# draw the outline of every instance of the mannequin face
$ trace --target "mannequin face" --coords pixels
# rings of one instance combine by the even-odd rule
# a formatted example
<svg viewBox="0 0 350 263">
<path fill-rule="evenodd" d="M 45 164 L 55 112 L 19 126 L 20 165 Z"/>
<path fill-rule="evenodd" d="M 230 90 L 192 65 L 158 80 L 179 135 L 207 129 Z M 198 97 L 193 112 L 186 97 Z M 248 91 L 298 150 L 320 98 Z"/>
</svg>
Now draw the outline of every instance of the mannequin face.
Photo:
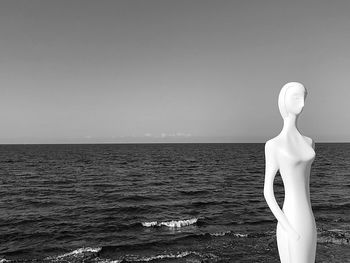
<svg viewBox="0 0 350 263">
<path fill-rule="evenodd" d="M 288 88 L 285 95 L 285 106 L 288 113 L 288 114 L 299 115 L 302 111 L 304 104 L 306 96 L 306 91 L 304 87 L 300 85 L 296 86 L 293 86 Z"/>
</svg>

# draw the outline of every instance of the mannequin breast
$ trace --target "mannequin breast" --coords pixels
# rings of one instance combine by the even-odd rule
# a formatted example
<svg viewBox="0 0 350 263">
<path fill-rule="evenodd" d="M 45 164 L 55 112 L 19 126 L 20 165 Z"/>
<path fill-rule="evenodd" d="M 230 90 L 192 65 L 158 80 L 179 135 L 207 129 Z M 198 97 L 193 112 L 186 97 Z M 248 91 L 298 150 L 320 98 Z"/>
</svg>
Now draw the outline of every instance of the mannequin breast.
<svg viewBox="0 0 350 263">
<path fill-rule="evenodd" d="M 315 152 L 311 145 L 310 145 L 304 141 L 306 140 L 301 139 L 295 142 L 290 142 L 292 141 L 285 140 L 279 143 L 279 159 L 280 165 L 297 165 L 305 163 L 312 163 L 315 157 Z"/>
</svg>

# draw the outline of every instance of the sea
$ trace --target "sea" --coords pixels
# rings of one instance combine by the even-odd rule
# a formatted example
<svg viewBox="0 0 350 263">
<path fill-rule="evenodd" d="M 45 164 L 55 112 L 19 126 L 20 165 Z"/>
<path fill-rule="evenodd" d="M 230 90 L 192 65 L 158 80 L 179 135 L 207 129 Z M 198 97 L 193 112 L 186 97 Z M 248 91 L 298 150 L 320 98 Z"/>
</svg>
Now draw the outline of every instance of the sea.
<svg viewBox="0 0 350 263">
<path fill-rule="evenodd" d="M 116 144 L 0 145 L 0 262 L 101 262 L 105 263 L 150 262 L 214 262 L 279 263 L 279 259 L 276 241 L 276 221 L 263 198 L 264 172 L 264 144 L 173 143 L 169 144 Z M 350 262 L 350 143 L 316 143 L 316 157 L 313 163 L 310 183 L 311 201 L 318 231 L 316 263 Z M 277 173 L 274 186 L 276 200 L 282 207 L 284 192 L 282 178 Z"/>
</svg>

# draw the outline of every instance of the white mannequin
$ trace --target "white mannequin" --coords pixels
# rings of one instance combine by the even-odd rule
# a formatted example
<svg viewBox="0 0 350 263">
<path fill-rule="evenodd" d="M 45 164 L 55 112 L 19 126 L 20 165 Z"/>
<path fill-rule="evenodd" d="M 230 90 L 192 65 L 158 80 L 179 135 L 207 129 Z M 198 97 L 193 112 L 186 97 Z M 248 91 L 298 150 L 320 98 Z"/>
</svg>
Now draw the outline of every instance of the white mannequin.
<svg viewBox="0 0 350 263">
<path fill-rule="evenodd" d="M 302 84 L 295 82 L 290 82 L 283 86 L 280 92 L 278 104 L 284 123 L 283 128 L 279 135 L 265 143 L 265 149 L 266 166 L 265 173 L 264 196 L 269 207 L 278 221 L 276 233 L 278 249 L 281 263 L 314 263 L 316 250 L 317 237 L 316 226 L 310 200 L 309 183 L 311 165 L 315 156 L 313 140 L 305 136 L 301 135 L 297 127 L 297 120 L 299 115 L 302 111 L 307 92 Z M 285 197 L 282 212 L 274 196 L 273 185 L 274 177 L 279 169 L 283 181 L 285 192 Z"/>
</svg>

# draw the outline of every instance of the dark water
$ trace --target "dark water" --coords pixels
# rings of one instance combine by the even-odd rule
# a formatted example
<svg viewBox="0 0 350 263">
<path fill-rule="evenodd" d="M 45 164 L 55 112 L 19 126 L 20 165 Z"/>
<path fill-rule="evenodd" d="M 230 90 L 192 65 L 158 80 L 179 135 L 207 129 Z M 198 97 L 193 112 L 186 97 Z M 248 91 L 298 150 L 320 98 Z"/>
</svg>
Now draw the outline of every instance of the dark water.
<svg viewBox="0 0 350 263">
<path fill-rule="evenodd" d="M 102 145 L 0 145 L 0 262 L 250 262 L 279 262 L 275 236 L 276 222 L 266 204 L 263 197 L 264 163 L 264 144 L 138 144 Z M 318 230 L 317 262 L 350 262 L 350 144 L 317 144 L 311 177 L 311 197 Z M 283 201 L 283 185 L 279 175 L 275 178 L 275 194 L 281 206 Z"/>
</svg>

